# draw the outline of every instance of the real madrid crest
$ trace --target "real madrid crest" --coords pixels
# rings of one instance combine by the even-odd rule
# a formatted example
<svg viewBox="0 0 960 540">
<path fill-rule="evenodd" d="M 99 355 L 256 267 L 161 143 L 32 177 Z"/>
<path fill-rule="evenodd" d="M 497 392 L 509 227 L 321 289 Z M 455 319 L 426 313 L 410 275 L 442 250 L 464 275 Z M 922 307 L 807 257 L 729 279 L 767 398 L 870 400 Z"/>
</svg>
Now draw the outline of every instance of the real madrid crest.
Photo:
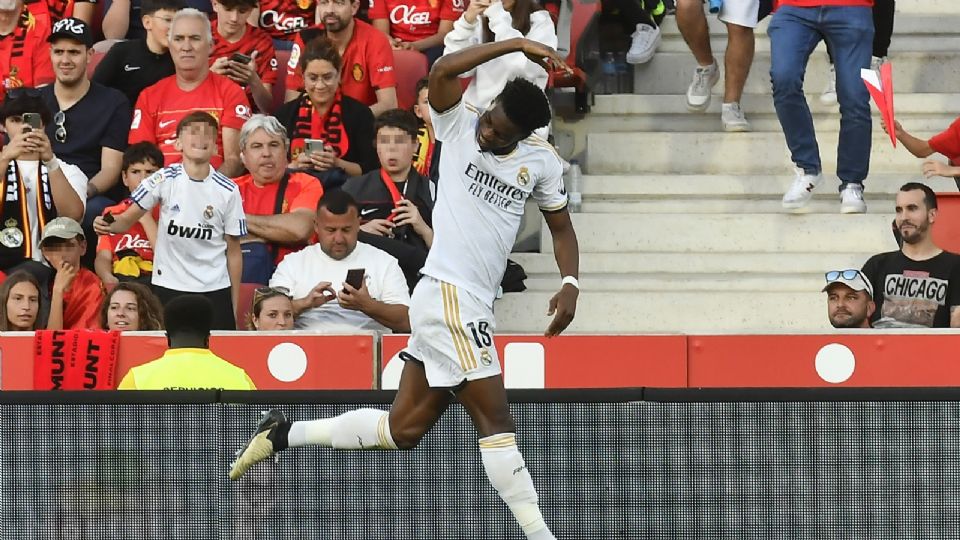
<svg viewBox="0 0 960 540">
<path fill-rule="evenodd" d="M 22 246 L 24 239 L 24 233 L 17 227 L 18 223 L 16 220 L 11 218 L 4 222 L 4 229 L 0 230 L 0 244 L 8 248 L 16 248 Z"/>
<path fill-rule="evenodd" d="M 530 177 L 527 166 L 521 167 L 517 176 L 517 181 L 520 186 L 525 186 L 530 182 Z"/>
<path fill-rule="evenodd" d="M 492 357 L 487 348 L 483 348 L 480 352 L 480 362 L 485 366 L 490 366 L 492 363 Z"/>
<path fill-rule="evenodd" d="M 207 205 L 203 213 L 204 218 L 208 220 L 212 219 L 214 216 L 214 209 L 212 205 Z"/>
</svg>

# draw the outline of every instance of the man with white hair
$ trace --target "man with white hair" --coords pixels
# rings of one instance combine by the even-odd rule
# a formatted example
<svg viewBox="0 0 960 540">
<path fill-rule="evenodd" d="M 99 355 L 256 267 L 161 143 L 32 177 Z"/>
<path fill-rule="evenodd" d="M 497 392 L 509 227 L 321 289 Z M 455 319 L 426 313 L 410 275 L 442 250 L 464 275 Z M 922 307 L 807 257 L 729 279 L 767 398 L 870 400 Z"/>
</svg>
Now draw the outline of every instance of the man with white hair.
<svg viewBox="0 0 960 540">
<path fill-rule="evenodd" d="M 256 113 L 244 125 L 240 132 L 241 159 L 249 174 L 233 179 L 240 189 L 248 231 L 247 236 L 242 239 L 243 267 L 243 283 L 268 283 L 276 267 L 285 256 L 306 246 L 314 230 L 314 217 L 318 202 L 324 193 L 321 182 L 312 175 L 287 170 L 289 140 L 282 124 L 274 117 Z"/>
<path fill-rule="evenodd" d="M 180 160 L 180 153 L 175 149 L 177 124 L 188 114 L 195 111 L 205 111 L 219 120 L 217 149 L 210 163 L 223 174 L 230 177 L 241 175 L 243 168 L 239 154 L 239 130 L 251 114 L 250 105 L 242 88 L 228 78 L 209 71 L 209 59 L 213 44 L 211 25 L 205 13 L 192 8 L 186 8 L 176 12 L 170 26 L 169 48 L 175 67 L 175 74 L 145 89 L 140 95 L 134 108 L 129 140 L 130 144 L 145 141 L 156 143 L 164 154 L 166 166 Z"/>
<path fill-rule="evenodd" d="M 50 48 L 47 38 L 50 34 L 51 24 L 48 14 L 44 13 L 37 15 L 24 8 L 24 0 L 0 0 L 0 99 L 9 89 L 21 87 L 38 87 L 53 81 L 54 75 L 49 52 Z"/>
</svg>

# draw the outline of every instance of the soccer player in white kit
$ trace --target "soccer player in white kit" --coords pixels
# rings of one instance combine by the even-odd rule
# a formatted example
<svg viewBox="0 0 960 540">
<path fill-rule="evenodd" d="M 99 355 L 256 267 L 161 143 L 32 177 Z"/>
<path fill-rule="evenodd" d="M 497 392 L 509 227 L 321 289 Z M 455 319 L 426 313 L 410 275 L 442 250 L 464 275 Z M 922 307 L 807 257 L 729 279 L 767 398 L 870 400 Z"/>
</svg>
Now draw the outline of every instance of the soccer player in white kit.
<svg viewBox="0 0 960 540">
<path fill-rule="evenodd" d="M 508 54 L 523 54 L 547 69 L 564 65 L 553 49 L 539 43 L 519 38 L 471 47 L 438 59 L 429 76 L 429 102 L 437 139 L 443 142 L 437 200 L 433 215 L 435 238 L 411 300 L 410 315 L 412 335 L 401 357 L 405 362 L 397 394 L 390 411 L 362 408 L 331 418 L 290 423 L 279 410 L 268 411 L 230 471 L 230 479 L 238 479 L 254 464 L 290 447 L 312 444 L 341 449 L 409 449 L 415 447 L 445 411 L 454 395 L 467 410 L 478 432 L 482 461 L 488 478 L 512 512 L 528 539 L 554 539 L 539 510 L 537 493 L 515 441 L 514 429 L 493 337 L 495 325 L 492 305 L 529 196 L 537 200 L 553 237 L 557 263 L 563 277 L 559 292 L 551 298 L 548 313 L 554 317 L 544 335 L 553 336 L 562 332 L 573 319 L 578 295 L 578 242 L 566 207 L 567 197 L 562 184 L 562 162 L 551 145 L 531 133 L 551 121 L 548 99 L 536 85 L 521 78 L 508 82 L 490 110 L 483 113 L 464 103 L 458 76 L 491 59 Z"/>
</svg>

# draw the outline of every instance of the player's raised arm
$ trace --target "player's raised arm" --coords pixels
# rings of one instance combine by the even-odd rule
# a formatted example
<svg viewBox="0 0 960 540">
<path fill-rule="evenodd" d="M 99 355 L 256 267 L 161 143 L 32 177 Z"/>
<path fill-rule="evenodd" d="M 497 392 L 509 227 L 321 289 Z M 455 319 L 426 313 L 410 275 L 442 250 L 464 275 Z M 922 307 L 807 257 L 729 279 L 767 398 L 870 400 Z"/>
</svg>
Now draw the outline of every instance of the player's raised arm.
<svg viewBox="0 0 960 540">
<path fill-rule="evenodd" d="M 554 49 L 540 43 L 523 38 L 514 38 L 507 40 L 476 45 L 441 57 L 432 67 L 429 77 L 429 103 L 436 112 L 443 112 L 451 108 L 461 99 L 462 93 L 459 76 L 490 60 L 509 53 L 520 52 L 549 72 L 558 67 L 570 70 Z"/>
</svg>

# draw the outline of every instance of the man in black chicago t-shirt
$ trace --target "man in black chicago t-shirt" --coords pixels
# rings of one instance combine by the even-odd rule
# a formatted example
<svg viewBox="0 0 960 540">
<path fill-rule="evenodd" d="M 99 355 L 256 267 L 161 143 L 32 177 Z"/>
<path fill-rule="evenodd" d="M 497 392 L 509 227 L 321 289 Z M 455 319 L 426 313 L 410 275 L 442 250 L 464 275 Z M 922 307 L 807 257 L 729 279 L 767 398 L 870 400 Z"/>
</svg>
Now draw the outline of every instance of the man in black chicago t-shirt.
<svg viewBox="0 0 960 540">
<path fill-rule="evenodd" d="M 897 195 L 895 224 L 903 239 L 902 250 L 873 255 L 863 267 L 862 272 L 871 280 L 875 293 L 874 298 L 877 308 L 873 316 L 874 328 L 924 327 L 933 328 L 960 327 L 960 255 L 944 251 L 933 242 L 931 227 L 935 222 L 938 213 L 936 195 L 929 187 L 921 183 L 911 182 L 903 185 Z"/>
</svg>

